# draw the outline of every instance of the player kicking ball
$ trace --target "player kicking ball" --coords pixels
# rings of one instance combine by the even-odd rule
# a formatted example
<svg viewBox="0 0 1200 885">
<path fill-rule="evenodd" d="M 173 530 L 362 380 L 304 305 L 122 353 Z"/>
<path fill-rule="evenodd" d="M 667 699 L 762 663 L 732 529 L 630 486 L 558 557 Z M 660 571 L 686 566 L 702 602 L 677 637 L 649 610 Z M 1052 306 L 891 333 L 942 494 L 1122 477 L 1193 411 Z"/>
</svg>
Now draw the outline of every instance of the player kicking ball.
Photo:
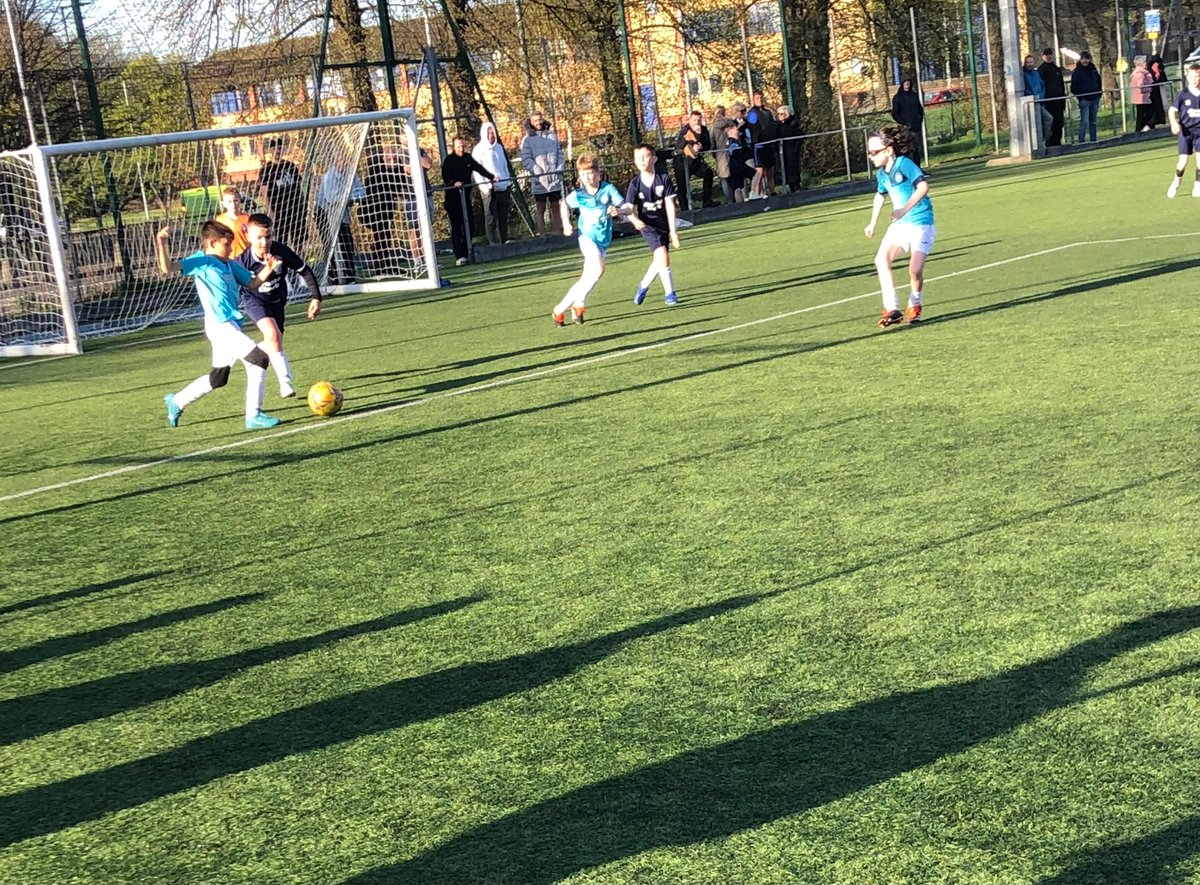
<svg viewBox="0 0 1200 885">
<path fill-rule="evenodd" d="M 280 396 L 285 398 L 294 397 L 295 393 L 290 364 L 283 348 L 283 336 L 288 290 L 287 274 L 293 270 L 302 277 L 311 295 L 306 314 L 309 320 L 315 319 L 321 311 L 322 297 L 315 274 L 305 261 L 285 244 L 272 239 L 272 220 L 264 214 L 257 213 L 249 216 L 247 227 L 248 248 L 237 257 L 237 261 L 253 274 L 260 274 L 271 256 L 279 260 L 275 268 L 254 292 L 245 286 L 242 290 L 242 309 L 254 322 L 263 336 L 262 347 L 267 354 L 280 386 Z"/>
<path fill-rule="evenodd" d="M 570 236 L 572 231 L 570 210 L 575 209 L 579 214 L 579 248 L 583 255 L 584 265 L 580 278 L 553 309 L 552 316 L 556 326 L 564 327 L 567 308 L 571 309 L 574 323 L 583 324 L 587 298 L 605 271 L 605 256 L 612 239 L 612 219 L 624 213 L 621 194 L 610 182 L 602 181 L 597 162 L 592 155 L 583 154 L 577 160 L 579 186 L 560 203 L 562 226 L 565 235 Z"/>
<path fill-rule="evenodd" d="M 871 219 L 864 232 L 868 238 L 873 238 L 877 221 L 886 198 L 890 196 L 893 206 L 889 226 L 876 254 L 875 263 L 882 290 L 883 310 L 878 326 L 886 327 L 905 322 L 916 324 L 921 321 L 924 264 L 936 238 L 933 210 L 928 194 L 928 185 L 924 172 L 907 155 L 913 148 L 912 135 L 904 126 L 882 128 L 868 139 L 868 153 L 877 170 L 878 190 L 874 200 Z M 900 311 L 891 263 L 903 252 L 909 252 L 910 293 L 906 311 Z"/>
<path fill-rule="evenodd" d="M 204 223 L 200 233 L 201 249 L 181 260 L 168 260 L 167 248 L 170 227 L 161 228 L 156 237 L 156 256 L 159 271 L 164 274 L 181 273 L 194 279 L 199 300 L 203 309 L 205 334 L 212 347 L 212 370 L 197 378 L 179 392 L 165 395 L 168 424 L 176 427 L 185 408 L 210 392 L 227 384 L 231 367 L 240 359 L 246 367 L 247 379 L 245 406 L 245 425 L 247 429 L 268 429 L 280 423 L 279 418 L 261 412 L 268 356 L 242 329 L 242 314 L 237 308 L 240 285 L 255 292 L 279 265 L 279 259 L 269 255 L 262 271 L 257 277 L 240 264 L 231 260 L 234 238 L 233 231 L 221 223 L 211 220 Z"/>
<path fill-rule="evenodd" d="M 635 305 L 641 305 L 655 277 L 661 278 L 665 293 L 664 302 L 668 307 L 678 304 L 671 271 L 669 248 L 679 249 L 676 214 L 676 194 L 669 177 L 655 171 L 656 151 L 651 145 L 643 143 L 634 148 L 634 162 L 638 172 L 627 188 L 626 202 L 632 206 L 635 213 L 630 218 L 633 225 L 640 233 L 653 254 L 652 260 L 638 287 L 634 300 Z"/>
<path fill-rule="evenodd" d="M 1180 91 L 1168 112 L 1170 128 L 1178 141 L 1178 158 L 1174 177 L 1168 189 L 1167 196 L 1172 199 L 1176 196 L 1190 156 L 1200 152 L 1200 63 L 1190 63 L 1186 70 L 1186 88 Z M 1200 157 L 1198 155 L 1192 192 L 1192 197 L 1200 197 Z"/>
</svg>

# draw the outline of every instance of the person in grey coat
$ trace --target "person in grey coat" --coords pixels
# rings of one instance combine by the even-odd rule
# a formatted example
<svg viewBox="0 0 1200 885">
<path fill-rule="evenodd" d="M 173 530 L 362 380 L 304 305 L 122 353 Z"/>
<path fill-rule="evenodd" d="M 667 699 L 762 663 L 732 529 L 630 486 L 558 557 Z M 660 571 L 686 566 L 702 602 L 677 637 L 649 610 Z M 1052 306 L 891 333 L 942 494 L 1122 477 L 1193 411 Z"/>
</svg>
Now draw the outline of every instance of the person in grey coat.
<svg viewBox="0 0 1200 885">
<path fill-rule="evenodd" d="M 562 198 L 563 186 L 563 156 L 557 136 L 541 111 L 535 111 L 523 124 L 524 135 L 520 148 L 520 161 L 530 179 L 535 206 L 535 227 L 538 236 L 544 236 L 547 231 L 545 215 L 548 208 L 551 233 L 561 234 L 559 204 Z"/>
</svg>

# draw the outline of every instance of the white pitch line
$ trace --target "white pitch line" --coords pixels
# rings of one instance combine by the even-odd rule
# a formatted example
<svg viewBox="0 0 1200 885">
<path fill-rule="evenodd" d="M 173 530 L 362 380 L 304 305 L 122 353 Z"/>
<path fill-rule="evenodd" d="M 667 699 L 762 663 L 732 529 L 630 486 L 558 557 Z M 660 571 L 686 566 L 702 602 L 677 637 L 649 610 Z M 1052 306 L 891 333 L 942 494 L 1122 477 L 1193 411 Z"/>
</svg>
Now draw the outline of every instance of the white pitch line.
<svg viewBox="0 0 1200 885">
<path fill-rule="evenodd" d="M 203 449 L 132 465 L 5 495 L 0 497 L 2 503 L 76 486 L 303 433 L 319 431 L 348 422 L 391 413 L 469 394 L 477 393 L 538 379 L 612 360 L 649 352 L 670 346 L 690 343 L 712 337 L 790 318 L 807 313 L 847 304 L 880 295 L 879 289 L 857 295 L 796 309 L 741 323 L 629 348 L 475 385 L 330 419 L 263 434 Z M 1200 236 L 1196 233 L 1171 233 L 1070 243 L 1036 251 L 925 279 L 929 283 L 987 270 L 1083 246 L 1118 244 L 1149 239 L 1163 239 Z"/>
</svg>

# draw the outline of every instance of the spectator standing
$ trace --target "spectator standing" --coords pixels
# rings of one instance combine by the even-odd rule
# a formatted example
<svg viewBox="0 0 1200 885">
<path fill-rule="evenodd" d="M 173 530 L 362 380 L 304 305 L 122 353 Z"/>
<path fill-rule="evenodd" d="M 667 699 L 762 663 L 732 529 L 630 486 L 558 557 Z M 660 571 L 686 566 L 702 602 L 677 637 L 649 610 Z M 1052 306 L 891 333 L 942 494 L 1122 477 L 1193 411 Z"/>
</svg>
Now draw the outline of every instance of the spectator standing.
<svg viewBox="0 0 1200 885">
<path fill-rule="evenodd" d="M 502 143 L 499 141 L 495 126 L 490 122 L 483 122 L 480 132 L 480 140 L 472 150 L 471 156 L 483 167 L 494 175 L 494 184 L 476 172 L 473 176 L 482 199 L 486 233 L 490 245 L 499 245 L 508 241 L 508 219 L 511 202 L 511 173 Z"/>
<path fill-rule="evenodd" d="M 713 145 L 716 170 L 727 205 L 735 202 L 734 189 L 730 183 L 730 170 L 728 150 L 729 138 L 727 131 L 731 124 L 736 128 L 736 120 L 728 116 L 725 107 L 717 105 L 712 129 Z"/>
<path fill-rule="evenodd" d="M 712 201 L 713 183 L 713 172 L 704 159 L 704 155 L 713 151 L 712 137 L 703 122 L 703 113 L 694 109 L 689 116 L 688 122 L 682 126 L 676 139 L 674 163 L 678 193 L 683 195 L 682 206 L 685 210 L 692 208 L 690 178 L 702 178 L 702 205 L 707 208 L 716 204 Z"/>
<path fill-rule="evenodd" d="M 749 135 L 740 129 L 735 119 L 728 119 L 726 126 L 726 150 L 729 172 L 727 181 L 732 193 L 731 202 L 744 202 L 747 198 L 747 190 L 746 183 L 751 179 L 753 166 L 752 151 L 748 144 Z"/>
<path fill-rule="evenodd" d="M 424 256 L 420 223 L 420 200 L 416 190 L 412 167 L 407 162 L 402 160 L 400 186 L 409 247 L 408 256 L 415 274 L 423 272 Z M 433 159 L 425 148 L 418 148 L 421 173 L 425 187 L 425 202 L 428 215 L 432 218 L 431 192 L 427 171 L 432 168 Z"/>
<path fill-rule="evenodd" d="M 1083 144 L 1085 136 L 1093 143 L 1097 141 L 1097 127 L 1096 118 L 1102 93 L 1101 74 L 1093 64 L 1090 52 L 1086 50 L 1080 53 L 1080 57 L 1072 74 L 1070 87 L 1072 95 L 1076 97 L 1079 105 L 1080 119 L 1078 141 Z"/>
<path fill-rule="evenodd" d="M 1038 71 L 1035 56 L 1027 55 L 1024 60 L 1022 72 L 1023 76 L 1025 94 L 1035 99 L 1035 119 L 1038 125 L 1038 130 L 1036 139 L 1038 146 L 1043 146 L 1052 125 L 1052 118 L 1046 107 L 1045 101 L 1044 84 Z"/>
<path fill-rule="evenodd" d="M 549 208 L 550 228 L 553 233 L 561 233 L 560 203 L 562 197 L 563 181 L 563 158 L 559 141 L 549 122 L 545 120 L 541 111 L 535 111 L 523 124 L 524 135 L 520 147 L 520 161 L 526 172 L 531 178 L 531 188 L 535 206 L 535 228 L 538 236 L 545 236 L 547 231 L 545 215 Z"/>
<path fill-rule="evenodd" d="M 354 245 L 351 227 L 351 205 L 365 197 L 365 189 L 356 172 L 350 169 L 348 157 L 339 153 L 333 159 L 330 167 L 323 176 L 316 195 L 315 210 L 323 244 L 323 251 L 330 256 L 329 277 L 335 286 L 354 282 Z M 338 216 L 337 208 L 343 197 L 348 195 L 343 210 Z"/>
<path fill-rule="evenodd" d="M 265 214 L 271 217 L 274 225 L 273 232 L 277 239 L 303 251 L 307 235 L 301 173 L 295 163 L 283 157 L 284 143 L 282 139 L 276 138 L 267 140 L 265 146 L 270 158 L 264 163 L 259 175 L 260 197 L 263 203 Z"/>
<path fill-rule="evenodd" d="M 1045 48 L 1042 54 L 1043 61 L 1037 68 L 1043 83 L 1046 108 L 1051 116 L 1051 128 L 1044 142 L 1047 147 L 1061 146 L 1065 105 L 1065 83 L 1061 67 L 1054 62 L 1054 51 L 1050 48 Z"/>
<path fill-rule="evenodd" d="M 393 144 L 375 145 L 368 158 L 365 185 L 365 198 L 359 217 L 372 232 L 372 271 L 375 276 L 397 275 L 400 269 L 395 240 L 395 228 L 402 195 L 401 188 L 404 176 L 399 159 L 397 146 Z"/>
<path fill-rule="evenodd" d="M 781 151 L 783 159 L 782 182 L 791 193 L 801 188 L 801 169 L 803 142 L 800 137 L 803 133 L 798 120 L 787 105 L 782 105 L 777 110 L 777 136 L 781 141 Z"/>
<path fill-rule="evenodd" d="M 753 93 L 751 106 L 746 112 L 745 119 L 753 151 L 755 174 L 751 187 L 753 194 L 760 198 L 764 198 L 774 193 L 777 144 L 774 143 L 777 137 L 775 116 L 763 104 L 763 95 L 760 90 Z"/>
<path fill-rule="evenodd" d="M 456 135 L 452 141 L 452 152 L 444 159 L 441 169 L 443 181 L 447 188 L 445 193 L 444 204 L 451 226 L 451 238 L 457 266 L 468 264 L 472 235 L 468 183 L 472 181 L 472 174 L 477 174 L 489 182 L 494 182 L 496 176 L 476 161 L 473 156 L 465 153 L 465 138 Z"/>
<path fill-rule="evenodd" d="M 1167 77 L 1162 59 L 1157 56 L 1151 56 L 1148 65 L 1154 84 L 1150 94 L 1150 103 L 1152 108 L 1150 128 L 1167 123 L 1166 102 Z"/>
<path fill-rule="evenodd" d="M 1132 101 L 1135 111 L 1135 131 L 1147 131 L 1153 128 L 1151 121 L 1154 109 L 1151 104 L 1151 93 L 1154 89 L 1153 82 L 1153 76 L 1147 68 L 1147 61 L 1144 55 L 1134 57 L 1134 68 L 1130 78 Z"/>
<path fill-rule="evenodd" d="M 918 165 L 924 162 L 923 153 L 923 131 L 925 112 L 921 97 L 915 90 L 915 80 L 906 76 L 901 82 L 899 87 L 893 98 L 891 114 L 894 121 L 908 129 L 912 136 L 910 140 L 912 154 L 910 156 Z"/>
</svg>

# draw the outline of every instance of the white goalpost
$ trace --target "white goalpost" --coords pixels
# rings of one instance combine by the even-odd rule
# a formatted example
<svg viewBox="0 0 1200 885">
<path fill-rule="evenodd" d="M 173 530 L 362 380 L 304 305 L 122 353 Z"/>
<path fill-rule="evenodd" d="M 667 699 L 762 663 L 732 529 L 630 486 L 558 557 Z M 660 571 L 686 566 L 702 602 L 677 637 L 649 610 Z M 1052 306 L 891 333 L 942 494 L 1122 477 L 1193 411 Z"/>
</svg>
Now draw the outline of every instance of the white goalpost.
<svg viewBox="0 0 1200 885">
<path fill-rule="evenodd" d="M 85 339 L 124 333 L 200 315 L 191 281 L 157 273 L 154 235 L 166 224 L 173 229 L 170 246 L 175 257 L 196 251 L 200 226 L 219 212 L 223 189 L 237 188 L 243 214 L 264 213 L 272 219 L 274 236 L 311 264 L 324 295 L 396 291 L 439 287 L 427 181 L 421 163 L 411 108 L 196 132 L 175 133 L 29 148 L 0 154 L 0 356 L 81 353 Z M 311 297 L 301 277 L 288 282 L 292 301 Z"/>
</svg>

